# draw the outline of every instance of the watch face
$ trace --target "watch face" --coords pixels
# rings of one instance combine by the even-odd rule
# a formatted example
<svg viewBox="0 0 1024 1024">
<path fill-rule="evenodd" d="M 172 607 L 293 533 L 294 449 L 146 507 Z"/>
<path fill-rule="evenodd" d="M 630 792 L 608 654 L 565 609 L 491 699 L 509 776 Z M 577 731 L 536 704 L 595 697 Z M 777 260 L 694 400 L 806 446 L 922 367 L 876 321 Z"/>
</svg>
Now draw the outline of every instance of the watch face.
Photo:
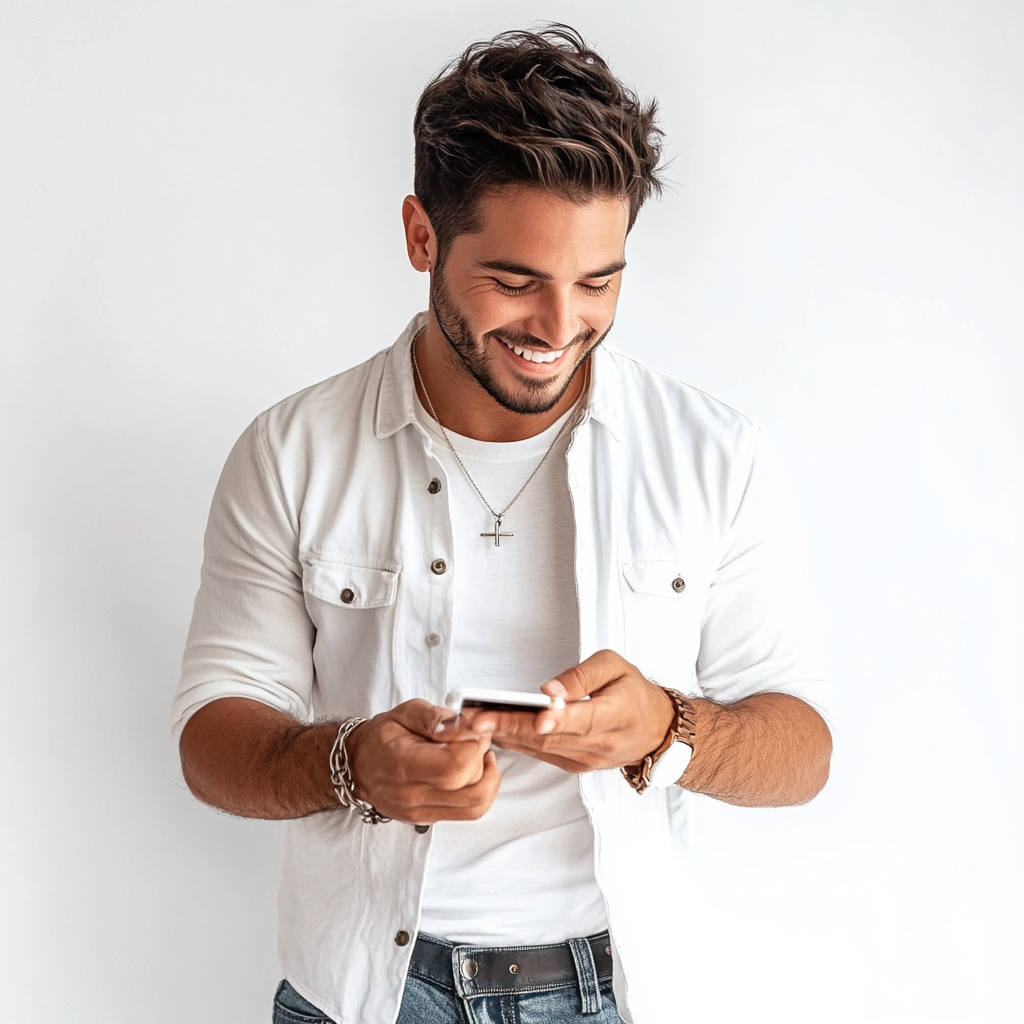
<svg viewBox="0 0 1024 1024">
<path fill-rule="evenodd" d="M 692 755 L 692 748 L 684 742 L 678 741 L 671 745 L 654 765 L 650 773 L 650 782 L 653 787 L 668 787 L 676 784 L 687 768 Z"/>
</svg>

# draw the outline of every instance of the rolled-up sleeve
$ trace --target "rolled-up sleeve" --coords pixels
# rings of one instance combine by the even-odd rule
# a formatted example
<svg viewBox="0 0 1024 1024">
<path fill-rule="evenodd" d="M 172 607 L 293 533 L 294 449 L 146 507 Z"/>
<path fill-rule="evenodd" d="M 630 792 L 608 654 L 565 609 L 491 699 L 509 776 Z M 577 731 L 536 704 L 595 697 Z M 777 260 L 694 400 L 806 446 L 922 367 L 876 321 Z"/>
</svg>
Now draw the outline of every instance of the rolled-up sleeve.
<svg viewBox="0 0 1024 1024">
<path fill-rule="evenodd" d="M 313 681 L 312 646 L 315 632 L 304 603 L 301 567 L 298 556 L 298 514 L 286 504 L 267 442 L 265 417 L 260 417 L 243 433 L 229 455 L 214 496 L 205 537 L 201 578 L 182 664 L 182 672 L 173 707 L 173 729 L 176 738 L 191 715 L 208 702 L 223 697 L 243 697 L 260 701 L 304 721 L 310 718 Z"/>
<path fill-rule="evenodd" d="M 806 545 L 796 501 L 777 453 L 759 431 L 726 537 L 723 555 L 710 587 L 702 628 L 697 670 L 699 686 L 707 697 L 723 702 L 739 700 L 760 692 L 783 692 L 803 699 L 830 721 L 831 690 L 824 668 L 823 623 L 813 596 L 806 565 Z"/>
</svg>

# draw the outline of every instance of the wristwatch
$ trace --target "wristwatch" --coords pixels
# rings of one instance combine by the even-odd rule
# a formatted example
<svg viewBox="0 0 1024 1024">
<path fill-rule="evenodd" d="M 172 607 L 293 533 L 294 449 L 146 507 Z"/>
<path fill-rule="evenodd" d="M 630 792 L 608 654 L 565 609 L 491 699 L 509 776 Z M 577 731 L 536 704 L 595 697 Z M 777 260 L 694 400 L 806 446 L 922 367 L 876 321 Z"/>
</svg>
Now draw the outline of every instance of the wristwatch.
<svg viewBox="0 0 1024 1024">
<path fill-rule="evenodd" d="M 677 691 L 666 687 L 661 687 L 672 701 L 675 711 L 675 717 L 661 745 L 654 751 L 643 758 L 638 764 L 624 766 L 620 769 L 626 780 L 640 796 L 650 787 L 663 788 L 673 785 L 681 778 L 690 761 L 696 736 L 695 708 L 690 700 Z"/>
</svg>

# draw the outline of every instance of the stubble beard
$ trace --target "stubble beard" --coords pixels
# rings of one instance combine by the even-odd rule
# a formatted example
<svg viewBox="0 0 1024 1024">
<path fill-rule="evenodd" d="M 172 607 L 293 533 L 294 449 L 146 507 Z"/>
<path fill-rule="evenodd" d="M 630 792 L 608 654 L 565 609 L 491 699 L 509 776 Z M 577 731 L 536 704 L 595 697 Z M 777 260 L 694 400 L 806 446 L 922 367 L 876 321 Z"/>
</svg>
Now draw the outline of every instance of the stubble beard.
<svg viewBox="0 0 1024 1024">
<path fill-rule="evenodd" d="M 463 315 L 449 295 L 444 283 L 442 269 L 437 267 L 431 279 L 430 301 L 438 326 L 466 373 L 502 407 L 517 414 L 532 415 L 547 413 L 559 402 L 573 382 L 577 374 L 611 330 L 611 324 L 598 340 L 587 348 L 586 343 L 595 333 L 591 328 L 575 337 L 568 348 L 578 346 L 580 353 L 571 371 L 560 384 L 526 378 L 520 379 L 516 389 L 506 386 L 493 371 L 486 341 L 492 337 L 500 345 L 503 339 L 519 345 L 538 348 L 551 348 L 529 334 L 506 331 L 485 333 L 478 342 Z M 571 357 L 568 351 L 563 358 Z"/>
</svg>

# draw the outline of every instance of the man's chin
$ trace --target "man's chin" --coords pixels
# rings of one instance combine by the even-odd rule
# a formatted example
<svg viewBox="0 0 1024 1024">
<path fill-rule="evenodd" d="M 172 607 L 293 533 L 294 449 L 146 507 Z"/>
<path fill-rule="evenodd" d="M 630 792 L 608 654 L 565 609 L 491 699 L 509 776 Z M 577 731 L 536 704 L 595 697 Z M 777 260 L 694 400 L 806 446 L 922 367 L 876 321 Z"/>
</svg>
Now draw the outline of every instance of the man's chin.
<svg viewBox="0 0 1024 1024">
<path fill-rule="evenodd" d="M 523 415 L 540 415 L 551 411 L 565 395 L 582 364 L 579 364 L 566 374 L 546 379 L 539 379 L 516 375 L 513 381 L 496 381 L 493 377 L 486 381 L 480 381 L 491 396 L 505 409 Z"/>
<path fill-rule="evenodd" d="M 502 407 L 511 412 L 523 415 L 541 415 L 550 411 L 558 402 L 562 394 L 558 393 L 551 395 L 534 395 L 499 393 L 491 390 L 491 395 Z"/>
</svg>

